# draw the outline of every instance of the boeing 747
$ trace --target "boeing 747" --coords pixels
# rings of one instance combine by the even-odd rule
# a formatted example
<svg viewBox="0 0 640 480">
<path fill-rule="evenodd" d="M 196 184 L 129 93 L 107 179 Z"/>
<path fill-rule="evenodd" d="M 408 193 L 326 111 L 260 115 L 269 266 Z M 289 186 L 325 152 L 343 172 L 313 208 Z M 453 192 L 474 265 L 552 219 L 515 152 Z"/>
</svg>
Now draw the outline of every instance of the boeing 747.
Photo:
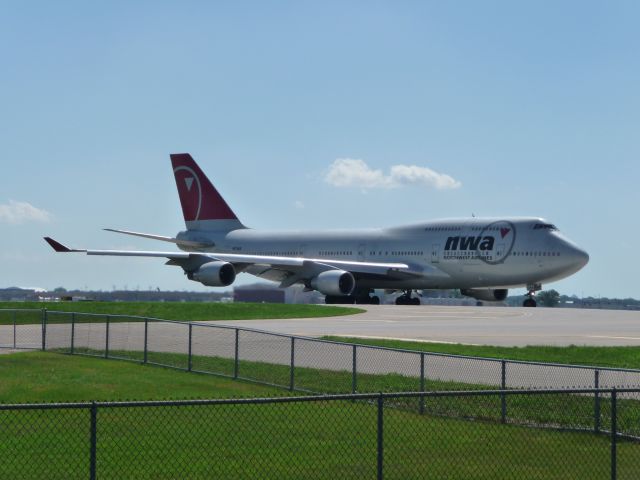
<svg viewBox="0 0 640 480">
<path fill-rule="evenodd" d="M 245 227 L 189 154 L 170 155 L 186 227 L 174 237 L 122 230 L 106 229 L 114 232 L 173 243 L 182 251 L 93 250 L 69 248 L 49 237 L 44 238 L 56 252 L 81 252 L 91 255 L 162 257 L 169 259 L 167 264 L 181 267 L 188 279 L 213 287 L 225 287 L 234 283 L 237 273 L 246 273 L 276 282 L 282 288 L 301 283 L 308 290 L 316 290 L 325 295 L 326 303 L 380 303 L 373 289 L 383 289 L 403 292 L 396 300 L 396 304 L 420 304 L 419 298 L 411 294 L 417 289 L 460 289 L 462 294 L 483 301 L 502 301 L 507 297 L 508 289 L 525 287 L 527 291 L 523 306 L 536 307 L 535 292 L 542 289 L 542 284 L 556 281 L 574 274 L 587 264 L 589 257 L 586 252 L 560 233 L 556 226 L 542 218 L 522 217 L 445 219 L 397 227 L 338 231 L 262 231 Z"/>
</svg>

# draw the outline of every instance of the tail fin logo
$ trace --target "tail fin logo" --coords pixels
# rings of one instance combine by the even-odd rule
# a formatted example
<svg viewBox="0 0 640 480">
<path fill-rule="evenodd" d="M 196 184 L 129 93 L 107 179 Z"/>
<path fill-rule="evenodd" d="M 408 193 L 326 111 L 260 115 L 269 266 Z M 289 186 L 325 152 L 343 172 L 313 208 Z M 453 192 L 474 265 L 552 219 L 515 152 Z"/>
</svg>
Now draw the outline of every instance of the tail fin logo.
<svg viewBox="0 0 640 480">
<path fill-rule="evenodd" d="M 202 207 L 202 189 L 200 181 L 196 173 L 190 167 L 184 166 L 179 166 L 174 169 L 174 173 L 179 187 L 179 194 L 184 211 L 186 220 L 195 221 L 199 220 Z"/>
<path fill-rule="evenodd" d="M 228 205 L 188 152 L 181 154 L 171 154 L 171 161 L 185 221 L 188 228 L 198 228 L 200 227 L 189 222 L 207 221 L 207 228 L 244 228 Z M 232 220 L 236 223 L 217 222 L 217 227 L 209 221 L 219 220 Z"/>
</svg>

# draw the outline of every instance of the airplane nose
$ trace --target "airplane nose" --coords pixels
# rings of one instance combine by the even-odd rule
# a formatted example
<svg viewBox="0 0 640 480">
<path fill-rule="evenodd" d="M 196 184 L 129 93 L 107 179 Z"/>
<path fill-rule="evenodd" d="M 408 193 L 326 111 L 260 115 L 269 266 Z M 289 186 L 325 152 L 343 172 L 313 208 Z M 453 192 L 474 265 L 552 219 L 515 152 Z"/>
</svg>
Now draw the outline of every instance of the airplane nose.
<svg viewBox="0 0 640 480">
<path fill-rule="evenodd" d="M 571 253 L 572 259 L 575 264 L 577 270 L 581 269 L 588 263 L 589 259 L 589 254 L 584 250 L 578 247 L 573 247 Z"/>
<path fill-rule="evenodd" d="M 581 251 L 582 256 L 583 266 L 587 264 L 588 263 L 590 258 L 588 253 L 584 250 Z"/>
</svg>

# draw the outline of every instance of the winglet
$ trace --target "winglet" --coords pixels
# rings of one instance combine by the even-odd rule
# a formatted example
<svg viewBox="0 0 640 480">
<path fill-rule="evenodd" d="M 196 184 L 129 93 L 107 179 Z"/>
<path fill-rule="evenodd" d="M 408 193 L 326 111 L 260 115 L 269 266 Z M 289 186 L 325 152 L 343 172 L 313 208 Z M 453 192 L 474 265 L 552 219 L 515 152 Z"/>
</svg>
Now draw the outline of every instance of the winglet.
<svg viewBox="0 0 640 480">
<path fill-rule="evenodd" d="M 53 239 L 49 237 L 44 237 L 44 240 L 57 252 L 62 253 L 75 252 L 79 252 L 83 250 L 81 250 L 71 249 Z"/>
</svg>

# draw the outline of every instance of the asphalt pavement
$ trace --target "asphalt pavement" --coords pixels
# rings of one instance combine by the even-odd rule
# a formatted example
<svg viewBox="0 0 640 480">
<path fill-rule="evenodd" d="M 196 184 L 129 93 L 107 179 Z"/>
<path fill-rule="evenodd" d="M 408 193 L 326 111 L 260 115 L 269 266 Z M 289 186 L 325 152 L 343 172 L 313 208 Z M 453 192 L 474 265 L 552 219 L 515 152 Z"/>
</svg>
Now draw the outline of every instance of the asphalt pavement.
<svg viewBox="0 0 640 480">
<path fill-rule="evenodd" d="M 357 315 L 325 318 L 239 321 L 221 322 L 226 325 L 239 326 L 296 335 L 317 337 L 327 335 L 367 338 L 390 338 L 426 342 L 437 342 L 508 346 L 545 345 L 565 346 L 570 345 L 619 346 L 625 345 L 640 346 L 640 312 L 635 311 L 556 308 L 461 307 L 447 306 L 401 306 L 379 305 L 375 306 L 361 306 L 368 311 Z"/>
</svg>

